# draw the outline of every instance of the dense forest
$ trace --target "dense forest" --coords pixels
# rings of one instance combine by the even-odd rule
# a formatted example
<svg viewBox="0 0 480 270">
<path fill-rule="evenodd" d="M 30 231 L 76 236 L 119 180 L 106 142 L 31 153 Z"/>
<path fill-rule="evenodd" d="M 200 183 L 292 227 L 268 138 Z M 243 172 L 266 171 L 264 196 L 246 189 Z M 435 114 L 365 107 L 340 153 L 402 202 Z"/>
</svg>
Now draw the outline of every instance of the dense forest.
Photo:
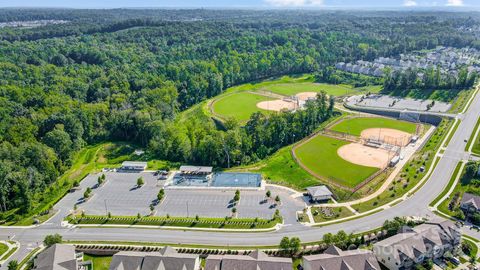
<svg viewBox="0 0 480 270">
<path fill-rule="evenodd" d="M 448 74 L 441 74 L 440 68 L 430 68 L 424 71 L 411 68 L 401 72 L 399 71 L 393 72 L 387 69 L 385 79 L 383 84 L 385 93 L 393 92 L 398 94 L 402 94 L 401 92 L 410 90 L 410 89 L 433 90 L 448 90 L 454 93 L 459 90 L 471 88 L 475 83 L 477 76 L 476 72 L 469 73 L 465 67 L 459 70 L 458 75 Z"/>
<path fill-rule="evenodd" d="M 178 10 L 56 10 L 4 9 L 0 11 L 0 22 L 35 20 L 65 20 L 69 23 L 30 28 L 0 27 L 0 211 L 18 209 L 19 214 L 30 212 L 33 196 L 45 190 L 71 165 L 73 154 L 86 145 L 109 140 L 127 141 L 141 146 L 158 159 L 224 167 L 250 163 L 269 155 L 279 148 L 307 136 L 321 123 L 333 115 L 333 104 L 322 93 L 317 102 L 310 102 L 306 110 L 294 113 L 282 113 L 268 117 L 255 113 L 244 128 L 229 119 L 222 130 L 207 119 L 193 115 L 186 121 L 177 120 L 180 113 L 234 85 L 286 74 L 319 72 L 339 61 L 371 60 L 377 57 L 393 55 L 414 50 L 431 49 L 438 45 L 461 47 L 475 45 L 477 40 L 471 33 L 459 31 L 460 27 L 478 23 L 473 14 L 394 13 L 376 12 L 362 14 L 346 12 Z M 320 73 L 327 78 L 332 74 Z"/>
</svg>

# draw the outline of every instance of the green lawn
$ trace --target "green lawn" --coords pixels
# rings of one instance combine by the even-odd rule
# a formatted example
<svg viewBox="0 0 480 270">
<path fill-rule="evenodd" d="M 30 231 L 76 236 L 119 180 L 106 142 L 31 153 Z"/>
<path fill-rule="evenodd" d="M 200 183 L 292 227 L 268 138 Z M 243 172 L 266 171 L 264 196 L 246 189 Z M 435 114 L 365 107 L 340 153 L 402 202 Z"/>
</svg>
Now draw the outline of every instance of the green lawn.
<svg viewBox="0 0 480 270">
<path fill-rule="evenodd" d="M 362 166 L 351 163 L 343 159 L 337 154 L 337 150 L 343 145 L 350 144 L 348 142 L 328 137 L 317 135 L 317 136 L 295 149 L 297 157 L 301 163 L 314 173 L 327 180 L 337 182 L 337 183 L 347 187 L 354 187 L 379 170 L 378 168 Z"/>
<path fill-rule="evenodd" d="M 94 270 L 108 270 L 111 262 L 112 260 L 112 256 L 102 256 L 94 255 L 84 254 L 83 260 L 86 261 L 92 261 L 93 267 Z"/>
<path fill-rule="evenodd" d="M 222 97 L 214 102 L 213 107 L 214 113 L 219 115 L 224 118 L 227 117 L 232 117 L 236 119 L 240 122 L 244 122 L 248 120 L 253 113 L 258 111 L 262 111 L 267 112 L 264 110 L 262 110 L 257 107 L 257 103 L 264 101 L 272 100 L 274 99 L 265 96 L 253 94 L 248 92 L 240 92 L 232 94 Z"/>
<path fill-rule="evenodd" d="M 263 90 L 270 91 L 279 94 L 289 96 L 297 94 L 303 92 L 316 92 L 325 91 L 329 95 L 337 96 L 341 96 L 358 91 L 349 85 L 335 85 L 323 83 L 303 82 L 301 83 L 283 83 L 270 85 L 261 89 Z"/>
<path fill-rule="evenodd" d="M 135 216 L 113 216 L 109 218 L 105 216 L 86 215 L 87 216 L 70 216 L 66 218 L 71 224 L 104 225 L 138 225 L 161 226 L 183 227 L 190 228 L 232 229 L 269 229 L 274 227 L 278 223 L 282 223 L 282 218 L 278 216 L 268 220 L 259 218 L 216 218 L 198 217 L 198 219 L 195 217 L 165 217 L 149 216 L 138 218 Z"/>
<path fill-rule="evenodd" d="M 8 246 L 6 244 L 0 243 L 0 258 L 2 258 L 2 257 L 8 250 Z"/>
<path fill-rule="evenodd" d="M 330 129 L 338 132 L 348 133 L 359 137 L 362 131 L 371 128 L 388 128 L 395 129 L 406 132 L 412 134 L 416 132 L 416 125 L 413 123 L 387 118 L 373 117 L 358 117 L 356 118 L 346 119 L 335 125 Z"/>
<path fill-rule="evenodd" d="M 476 132 L 480 127 L 480 118 L 479 118 L 476 123 L 475 127 L 467 144 L 465 149 L 467 152 L 473 143 L 473 146 L 471 150 L 473 154 L 480 155 L 480 136 L 477 137 L 474 142 L 474 137 L 476 133 Z"/>
</svg>

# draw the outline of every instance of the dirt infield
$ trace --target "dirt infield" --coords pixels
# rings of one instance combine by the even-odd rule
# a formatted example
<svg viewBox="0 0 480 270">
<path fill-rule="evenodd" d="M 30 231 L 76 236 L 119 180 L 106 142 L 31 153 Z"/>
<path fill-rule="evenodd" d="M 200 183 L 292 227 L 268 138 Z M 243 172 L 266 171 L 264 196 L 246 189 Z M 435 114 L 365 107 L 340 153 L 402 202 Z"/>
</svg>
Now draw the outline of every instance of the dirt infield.
<svg viewBox="0 0 480 270">
<path fill-rule="evenodd" d="M 390 160 L 390 156 L 388 151 L 380 148 L 375 148 L 366 146 L 362 144 L 355 143 L 351 143 L 343 146 L 338 149 L 337 152 L 338 155 L 345 160 L 355 164 L 364 166 L 380 168 L 385 168 L 388 164 Z"/>
<path fill-rule="evenodd" d="M 412 135 L 406 132 L 394 129 L 386 128 L 369 128 L 371 129 L 366 129 L 361 132 L 361 139 L 367 139 L 376 140 L 392 145 L 401 146 L 405 146 L 409 144 Z"/>
<path fill-rule="evenodd" d="M 257 103 L 257 107 L 264 110 L 276 111 L 280 111 L 285 109 L 288 110 L 292 110 L 296 109 L 296 104 L 293 102 L 289 102 L 282 100 L 274 100 L 272 101 L 264 101 Z"/>
<path fill-rule="evenodd" d="M 257 107 L 264 110 L 276 111 L 287 110 L 294 110 L 298 108 L 297 102 L 293 101 L 286 101 L 282 99 L 277 99 L 279 100 L 265 101 L 264 101 L 257 103 Z M 315 92 L 303 92 L 295 95 L 300 101 L 305 101 L 311 98 L 315 98 L 318 94 Z"/>
<path fill-rule="evenodd" d="M 299 100 L 307 100 L 311 98 L 316 98 L 316 97 L 318 93 L 314 92 L 302 92 L 295 95 Z"/>
</svg>

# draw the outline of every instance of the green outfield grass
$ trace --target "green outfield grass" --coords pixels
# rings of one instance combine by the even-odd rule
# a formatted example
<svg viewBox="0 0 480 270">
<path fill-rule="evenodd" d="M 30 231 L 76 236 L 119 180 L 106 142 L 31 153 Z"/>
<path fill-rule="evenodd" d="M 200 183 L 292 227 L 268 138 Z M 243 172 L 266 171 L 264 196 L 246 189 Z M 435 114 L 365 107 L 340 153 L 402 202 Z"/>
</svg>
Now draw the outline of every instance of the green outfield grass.
<svg viewBox="0 0 480 270">
<path fill-rule="evenodd" d="M 261 111 L 268 112 L 258 108 L 257 103 L 264 101 L 272 100 L 274 99 L 265 96 L 253 94 L 248 92 L 238 92 L 223 97 L 219 99 L 214 102 L 213 107 L 214 112 L 222 117 L 233 117 L 240 122 L 247 121 L 254 112 Z"/>
<path fill-rule="evenodd" d="M 336 85 L 324 83 L 315 83 L 313 75 L 303 75 L 298 77 L 284 76 L 278 79 L 268 80 L 252 84 L 245 84 L 229 88 L 225 92 L 225 94 L 215 99 L 211 109 L 218 117 L 223 118 L 233 117 L 240 122 L 244 122 L 248 120 L 252 113 L 259 111 L 268 112 L 268 111 L 259 109 L 256 105 L 258 102 L 277 99 L 271 98 L 265 96 L 252 94 L 251 92 L 259 92 L 266 91 L 285 96 L 289 96 L 304 92 L 316 92 L 325 91 L 328 95 L 337 96 L 341 96 L 349 94 L 356 94 L 363 92 L 378 93 L 383 87 L 379 85 L 375 85 L 356 88 L 350 85 Z"/>
<path fill-rule="evenodd" d="M 373 128 L 388 128 L 395 129 L 406 132 L 412 134 L 416 132 L 416 125 L 413 123 L 397 120 L 387 118 L 373 117 L 361 117 L 357 118 L 346 119 L 335 125 L 330 130 L 351 134 L 356 136 L 360 136 L 361 132 L 366 129 Z"/>
<path fill-rule="evenodd" d="M 301 83 L 283 83 L 270 85 L 265 87 L 260 90 L 270 91 L 279 94 L 289 96 L 297 94 L 303 92 L 316 92 L 325 91 L 327 94 L 335 96 L 343 96 L 358 90 L 349 85 L 335 85 L 322 83 L 305 82 Z"/>
<path fill-rule="evenodd" d="M 314 173 L 323 178 L 330 181 L 334 181 L 346 187 L 354 187 L 379 170 L 378 168 L 362 166 L 351 163 L 343 159 L 337 154 L 337 150 L 343 145 L 350 144 L 348 142 L 328 137 L 317 135 L 317 136 L 295 149 L 297 157 L 301 163 Z"/>
</svg>

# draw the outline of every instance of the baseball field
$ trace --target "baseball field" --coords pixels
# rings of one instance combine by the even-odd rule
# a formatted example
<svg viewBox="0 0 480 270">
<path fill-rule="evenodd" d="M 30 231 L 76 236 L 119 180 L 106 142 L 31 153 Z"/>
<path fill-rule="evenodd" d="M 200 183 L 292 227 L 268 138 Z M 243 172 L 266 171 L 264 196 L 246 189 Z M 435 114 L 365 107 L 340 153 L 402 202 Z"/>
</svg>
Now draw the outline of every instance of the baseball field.
<svg viewBox="0 0 480 270">
<path fill-rule="evenodd" d="M 257 104 L 264 101 L 269 101 L 274 99 L 264 96 L 255 94 L 248 92 L 238 92 L 223 97 L 217 100 L 212 104 L 214 113 L 219 115 L 223 118 L 234 117 L 238 122 L 243 122 L 247 121 L 254 112 L 261 111 L 268 112 L 267 110 L 263 110 L 257 107 Z"/>
<path fill-rule="evenodd" d="M 314 82 L 312 76 L 307 75 L 299 78 L 294 78 L 286 76 L 275 80 L 269 80 L 254 84 L 247 84 L 234 87 L 226 90 L 227 93 L 218 97 L 211 103 L 210 108 L 213 114 L 222 119 L 232 117 L 241 123 L 246 122 L 253 113 L 259 111 L 265 112 L 274 111 L 279 111 L 283 109 L 291 110 L 297 108 L 293 103 L 290 104 L 282 99 L 296 95 L 300 99 L 315 96 L 315 93 L 324 91 L 331 96 L 341 96 L 349 94 L 357 94 L 363 92 L 370 92 L 374 93 L 380 90 L 380 86 L 369 86 L 361 88 L 355 88 L 349 85 L 337 85 Z"/>
<path fill-rule="evenodd" d="M 346 119 L 331 127 L 331 130 L 339 132 L 351 134 L 356 136 L 360 136 L 363 131 L 369 129 L 373 128 L 384 129 L 393 129 L 405 132 L 411 134 L 416 133 L 416 124 L 409 122 L 402 121 L 394 119 L 377 117 L 358 117 L 354 118 Z"/>
<path fill-rule="evenodd" d="M 376 172 L 388 166 L 389 162 L 396 154 L 393 148 L 389 150 L 381 147 L 374 147 L 366 145 L 367 139 L 371 139 L 392 145 L 403 146 L 407 145 L 410 141 L 410 136 L 416 132 L 416 124 L 392 119 L 377 117 L 359 117 L 357 118 L 346 118 L 329 128 L 332 131 L 350 134 L 358 138 L 355 142 L 351 142 L 327 133 L 318 135 L 302 143 L 294 148 L 294 153 L 300 165 L 311 174 L 320 179 L 323 179 L 348 188 L 354 188 Z"/>
<path fill-rule="evenodd" d="M 303 165 L 305 169 L 319 178 L 334 182 L 347 187 L 354 187 L 379 170 L 380 168 L 363 166 L 351 163 L 345 160 L 338 155 L 337 151 L 343 146 L 350 144 L 350 142 L 345 141 L 320 135 L 318 135 L 310 140 L 294 149 L 295 154 L 299 162 Z"/>
</svg>

